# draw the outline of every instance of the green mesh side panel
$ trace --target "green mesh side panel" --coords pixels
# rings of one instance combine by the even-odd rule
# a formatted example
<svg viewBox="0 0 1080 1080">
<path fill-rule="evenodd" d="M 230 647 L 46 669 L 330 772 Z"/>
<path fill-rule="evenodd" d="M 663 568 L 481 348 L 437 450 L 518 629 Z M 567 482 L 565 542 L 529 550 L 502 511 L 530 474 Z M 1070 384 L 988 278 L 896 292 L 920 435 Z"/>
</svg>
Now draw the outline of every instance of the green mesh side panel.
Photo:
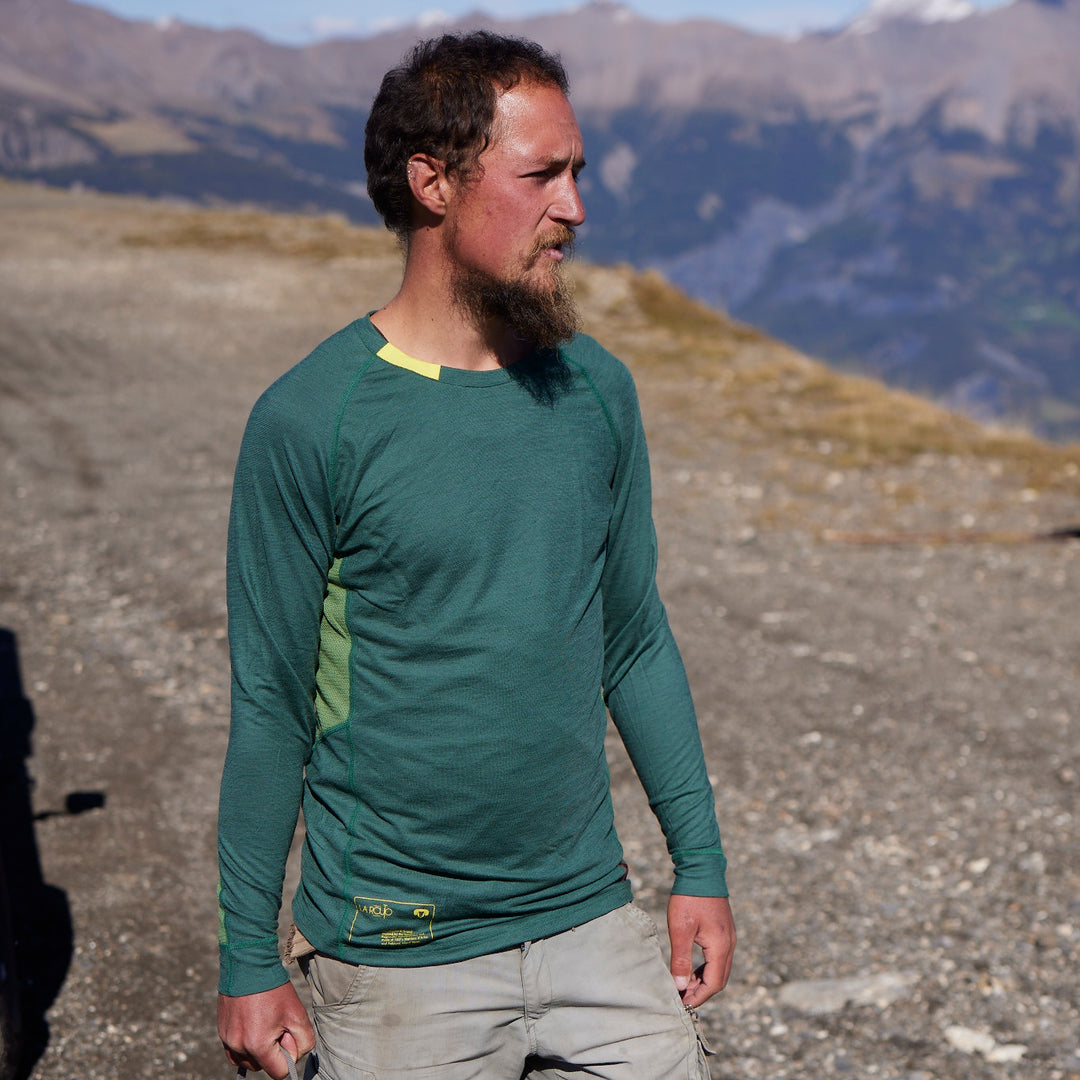
<svg viewBox="0 0 1080 1080">
<path fill-rule="evenodd" d="M 328 576 L 327 591 L 324 599 L 320 633 L 319 661 L 316 679 L 316 698 L 317 738 L 322 738 L 348 720 L 350 705 L 350 686 L 349 663 L 351 640 L 346 623 L 346 603 L 347 591 L 340 581 L 341 559 L 332 564 Z"/>
<path fill-rule="evenodd" d="M 221 890 L 222 892 L 220 878 L 217 884 L 216 894 L 218 899 L 218 934 L 219 944 L 223 946 L 228 944 L 228 938 L 225 919 L 225 911 L 220 902 Z"/>
</svg>

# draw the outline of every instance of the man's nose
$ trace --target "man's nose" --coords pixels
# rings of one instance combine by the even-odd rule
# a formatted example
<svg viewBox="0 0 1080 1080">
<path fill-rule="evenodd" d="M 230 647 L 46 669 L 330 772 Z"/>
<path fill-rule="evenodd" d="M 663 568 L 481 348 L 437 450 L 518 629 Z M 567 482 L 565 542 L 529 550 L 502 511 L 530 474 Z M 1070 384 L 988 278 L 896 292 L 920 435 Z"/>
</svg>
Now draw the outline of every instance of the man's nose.
<svg viewBox="0 0 1080 1080">
<path fill-rule="evenodd" d="M 560 187 L 559 197 L 551 210 L 552 217 L 573 227 L 581 225 L 585 219 L 585 209 L 581 199 L 577 181 L 574 177 L 568 176 Z"/>
</svg>

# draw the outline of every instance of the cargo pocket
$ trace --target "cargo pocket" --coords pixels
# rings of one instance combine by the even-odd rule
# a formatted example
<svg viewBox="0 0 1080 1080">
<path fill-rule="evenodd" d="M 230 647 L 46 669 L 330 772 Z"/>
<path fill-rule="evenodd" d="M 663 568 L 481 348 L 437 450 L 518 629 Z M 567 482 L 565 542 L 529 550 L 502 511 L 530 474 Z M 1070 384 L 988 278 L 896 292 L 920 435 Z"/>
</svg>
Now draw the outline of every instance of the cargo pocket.
<svg viewBox="0 0 1080 1080">
<path fill-rule="evenodd" d="M 373 966 L 348 963 L 320 953 L 316 953 L 307 958 L 305 974 L 311 990 L 313 1007 L 317 1009 L 333 1009 L 357 1004 L 365 998 L 379 970 Z"/>
</svg>

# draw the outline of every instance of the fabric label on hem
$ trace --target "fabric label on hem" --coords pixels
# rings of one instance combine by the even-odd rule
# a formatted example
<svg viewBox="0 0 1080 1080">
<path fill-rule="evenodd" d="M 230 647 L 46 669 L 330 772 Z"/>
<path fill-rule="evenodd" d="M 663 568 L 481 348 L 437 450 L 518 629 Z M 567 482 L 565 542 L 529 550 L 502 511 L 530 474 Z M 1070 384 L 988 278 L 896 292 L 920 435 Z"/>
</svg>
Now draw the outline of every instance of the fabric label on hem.
<svg viewBox="0 0 1080 1080">
<path fill-rule="evenodd" d="M 414 945 L 434 940 L 435 905 L 425 901 L 408 901 L 354 896 L 355 911 L 349 934 L 350 943 L 369 945 L 391 946 Z"/>
</svg>

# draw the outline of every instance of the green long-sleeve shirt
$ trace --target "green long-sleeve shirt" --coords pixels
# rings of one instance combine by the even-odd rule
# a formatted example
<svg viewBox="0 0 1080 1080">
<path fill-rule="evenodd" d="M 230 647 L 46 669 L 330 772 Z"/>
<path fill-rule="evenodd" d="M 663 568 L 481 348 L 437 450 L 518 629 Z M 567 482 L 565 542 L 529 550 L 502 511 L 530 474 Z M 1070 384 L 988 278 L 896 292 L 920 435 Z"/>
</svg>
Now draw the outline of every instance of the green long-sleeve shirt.
<svg viewBox="0 0 1080 1080">
<path fill-rule="evenodd" d="M 354 962 L 403 967 L 457 961 L 565 930 L 626 902 L 629 888 L 614 827 L 604 746 L 607 703 L 666 835 L 678 893 L 725 896 L 724 861 L 690 693 L 654 582 L 656 555 L 645 444 L 632 381 L 625 367 L 587 336 L 561 349 L 562 373 L 547 379 L 532 360 L 511 369 L 475 372 L 416 362 L 389 345 L 366 318 L 328 339 L 262 395 L 249 420 L 237 466 L 228 548 L 229 631 L 233 673 L 231 734 L 222 785 L 219 826 L 221 990 L 230 996 L 256 992 L 285 982 L 275 940 L 285 861 L 301 802 L 306 826 L 301 884 L 292 909 L 299 928 L 320 951 Z"/>
</svg>

